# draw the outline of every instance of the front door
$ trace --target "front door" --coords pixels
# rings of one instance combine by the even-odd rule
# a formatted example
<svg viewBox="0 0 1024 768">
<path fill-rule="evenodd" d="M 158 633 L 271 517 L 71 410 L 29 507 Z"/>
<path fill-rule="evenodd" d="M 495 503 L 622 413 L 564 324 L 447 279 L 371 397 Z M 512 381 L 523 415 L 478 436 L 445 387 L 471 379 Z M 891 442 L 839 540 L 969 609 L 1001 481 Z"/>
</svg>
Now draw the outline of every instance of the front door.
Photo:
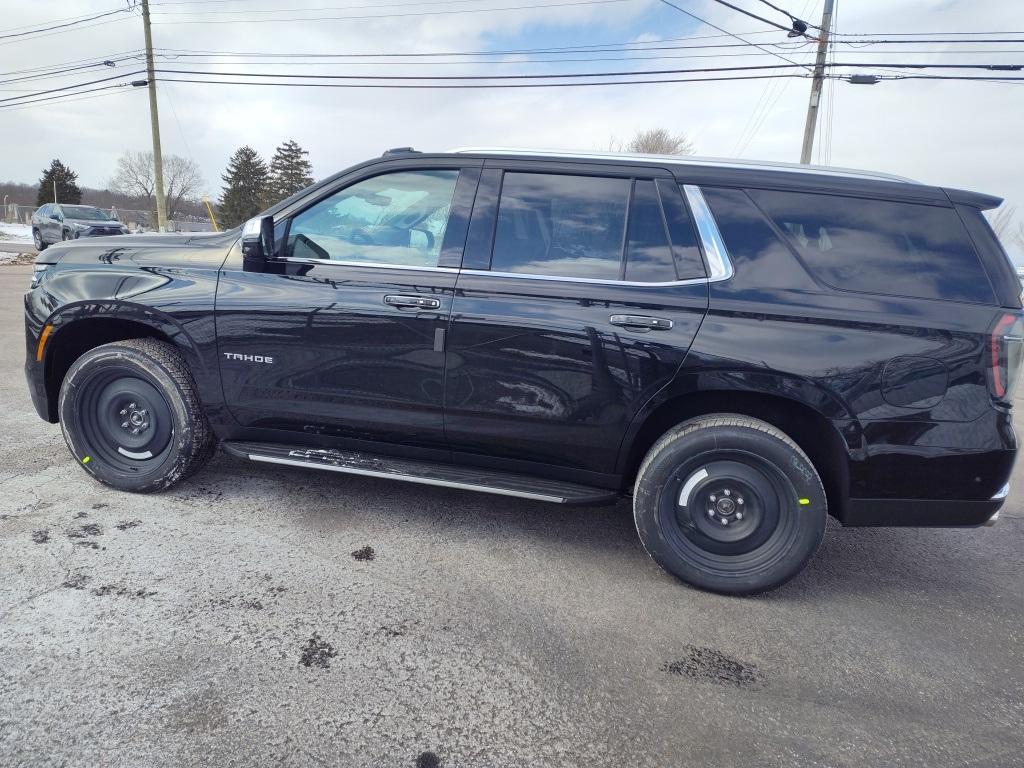
<svg viewBox="0 0 1024 768">
<path fill-rule="evenodd" d="M 230 259 L 219 280 L 216 311 L 221 371 L 227 408 L 242 426 L 443 450 L 444 338 L 478 172 L 471 166 L 420 166 L 406 162 L 401 169 L 372 171 L 274 221 L 280 239 L 277 255 L 262 272 L 244 271 L 241 259 Z"/>
<path fill-rule="evenodd" d="M 622 438 L 638 410 L 676 374 L 708 309 L 708 288 L 705 269 L 680 190 L 667 171 L 596 166 L 572 168 L 561 165 L 539 172 L 537 165 L 504 164 L 483 171 L 451 319 L 446 400 L 446 430 L 452 450 L 460 461 L 486 463 L 500 457 L 503 468 L 538 473 L 575 471 L 579 480 L 597 482 L 613 474 Z"/>
</svg>

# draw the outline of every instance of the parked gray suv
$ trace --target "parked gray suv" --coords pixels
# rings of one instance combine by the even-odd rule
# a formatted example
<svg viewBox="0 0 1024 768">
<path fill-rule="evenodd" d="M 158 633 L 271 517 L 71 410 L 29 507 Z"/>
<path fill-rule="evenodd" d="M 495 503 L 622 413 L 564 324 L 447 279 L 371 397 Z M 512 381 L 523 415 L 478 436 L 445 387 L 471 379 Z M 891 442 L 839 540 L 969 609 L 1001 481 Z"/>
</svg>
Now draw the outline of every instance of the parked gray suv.
<svg viewBox="0 0 1024 768">
<path fill-rule="evenodd" d="M 42 251 L 52 243 L 84 237 L 104 236 L 125 234 L 129 232 L 128 227 L 94 206 L 55 204 L 42 205 L 32 216 L 32 229 L 33 239 L 37 250 Z"/>
</svg>

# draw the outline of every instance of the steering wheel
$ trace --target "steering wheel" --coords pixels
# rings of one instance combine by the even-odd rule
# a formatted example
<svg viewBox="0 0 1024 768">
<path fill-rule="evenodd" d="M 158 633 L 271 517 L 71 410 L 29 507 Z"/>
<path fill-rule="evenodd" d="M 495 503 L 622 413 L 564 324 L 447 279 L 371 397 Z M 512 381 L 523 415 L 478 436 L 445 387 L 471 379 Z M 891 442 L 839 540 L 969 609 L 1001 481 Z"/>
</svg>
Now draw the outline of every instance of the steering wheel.
<svg viewBox="0 0 1024 768">
<path fill-rule="evenodd" d="M 407 230 L 411 229 L 417 224 L 426 219 L 429 214 L 425 214 L 422 212 L 413 211 L 404 214 L 400 214 L 393 218 L 388 222 L 388 226 L 398 229 L 403 229 Z"/>
</svg>

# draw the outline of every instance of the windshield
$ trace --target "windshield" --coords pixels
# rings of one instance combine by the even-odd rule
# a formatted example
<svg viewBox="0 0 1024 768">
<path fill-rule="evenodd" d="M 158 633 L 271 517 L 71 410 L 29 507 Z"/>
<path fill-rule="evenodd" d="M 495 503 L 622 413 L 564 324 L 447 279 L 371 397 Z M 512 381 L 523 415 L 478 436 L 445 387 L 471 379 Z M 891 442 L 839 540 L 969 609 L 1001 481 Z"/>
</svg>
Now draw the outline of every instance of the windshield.
<svg viewBox="0 0 1024 768">
<path fill-rule="evenodd" d="M 110 217 L 100 209 L 91 206 L 71 205 L 62 205 L 61 209 L 65 218 L 74 219 L 96 221 L 109 221 Z"/>
</svg>

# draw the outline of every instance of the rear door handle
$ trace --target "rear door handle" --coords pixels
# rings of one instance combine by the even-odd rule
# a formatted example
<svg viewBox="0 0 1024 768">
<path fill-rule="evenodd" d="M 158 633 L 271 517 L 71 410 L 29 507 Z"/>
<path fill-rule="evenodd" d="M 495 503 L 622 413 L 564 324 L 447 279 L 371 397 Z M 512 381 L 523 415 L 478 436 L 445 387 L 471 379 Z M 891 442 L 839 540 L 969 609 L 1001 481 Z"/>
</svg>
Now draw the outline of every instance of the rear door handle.
<svg viewBox="0 0 1024 768">
<path fill-rule="evenodd" d="M 669 319 L 656 317 L 635 315 L 611 315 L 609 319 L 611 324 L 624 327 L 637 329 L 660 330 L 670 330 L 673 326 L 673 321 Z"/>
<path fill-rule="evenodd" d="M 440 300 L 435 298 L 419 296 L 401 295 L 385 295 L 383 301 L 385 305 L 401 308 L 436 309 L 440 308 L 441 304 Z"/>
</svg>

